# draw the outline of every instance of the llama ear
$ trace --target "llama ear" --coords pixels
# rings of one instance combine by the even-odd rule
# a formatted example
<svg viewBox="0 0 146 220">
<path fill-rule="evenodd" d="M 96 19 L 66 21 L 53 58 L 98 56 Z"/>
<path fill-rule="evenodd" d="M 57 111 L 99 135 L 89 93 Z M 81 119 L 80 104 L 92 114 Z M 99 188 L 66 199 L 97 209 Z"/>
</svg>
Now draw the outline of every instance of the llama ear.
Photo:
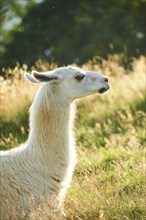
<svg viewBox="0 0 146 220">
<path fill-rule="evenodd" d="M 41 83 L 41 82 L 44 83 L 49 82 L 55 80 L 60 80 L 62 78 L 59 74 L 55 74 L 55 72 L 51 71 L 49 72 L 39 73 L 35 71 L 32 72 L 32 73 L 35 80 L 36 80 Z"/>
<path fill-rule="evenodd" d="M 24 76 L 26 80 L 34 84 L 40 84 L 40 82 L 33 77 L 33 75 L 28 73 L 24 73 Z"/>
</svg>

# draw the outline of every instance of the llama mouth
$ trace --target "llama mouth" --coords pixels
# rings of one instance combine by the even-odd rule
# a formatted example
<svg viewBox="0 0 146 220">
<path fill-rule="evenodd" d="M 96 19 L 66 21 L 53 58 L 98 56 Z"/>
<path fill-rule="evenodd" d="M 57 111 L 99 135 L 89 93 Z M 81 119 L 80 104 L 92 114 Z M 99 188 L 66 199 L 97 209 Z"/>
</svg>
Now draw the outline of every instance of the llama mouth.
<svg viewBox="0 0 146 220">
<path fill-rule="evenodd" d="M 101 94 L 105 93 L 107 90 L 106 88 L 101 88 L 101 90 L 100 88 L 98 92 Z"/>
</svg>

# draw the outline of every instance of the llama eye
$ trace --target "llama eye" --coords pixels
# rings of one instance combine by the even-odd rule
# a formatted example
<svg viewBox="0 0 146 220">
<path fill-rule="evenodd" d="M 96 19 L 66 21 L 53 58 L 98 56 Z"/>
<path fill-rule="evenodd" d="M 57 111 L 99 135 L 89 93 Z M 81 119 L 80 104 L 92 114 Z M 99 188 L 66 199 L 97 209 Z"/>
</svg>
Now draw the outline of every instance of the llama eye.
<svg viewBox="0 0 146 220">
<path fill-rule="evenodd" d="M 83 80 L 85 76 L 84 74 L 80 74 L 76 76 L 75 79 L 77 79 L 79 81 Z"/>
</svg>

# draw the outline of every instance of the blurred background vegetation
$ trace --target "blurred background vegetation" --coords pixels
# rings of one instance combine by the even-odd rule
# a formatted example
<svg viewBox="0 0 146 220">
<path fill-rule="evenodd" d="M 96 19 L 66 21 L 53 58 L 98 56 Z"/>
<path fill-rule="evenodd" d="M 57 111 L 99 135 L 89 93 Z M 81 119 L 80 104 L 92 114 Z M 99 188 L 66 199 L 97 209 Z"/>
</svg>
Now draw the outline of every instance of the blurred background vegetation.
<svg viewBox="0 0 146 220">
<path fill-rule="evenodd" d="M 123 64 L 127 66 L 130 62 L 132 57 L 137 57 L 145 54 L 145 25 L 146 15 L 145 17 L 146 0 L 119 0 L 121 1 L 113 0 L 40 0 L 2 0 L 0 9 L 1 37 L 0 51 L 1 57 L 0 67 L 14 67 L 18 61 L 21 64 L 27 64 L 30 68 L 39 59 L 52 63 L 53 61 L 59 65 L 66 65 L 71 63 L 82 64 L 93 57 L 98 57 L 107 58 L 108 54 L 124 54 Z"/>
</svg>

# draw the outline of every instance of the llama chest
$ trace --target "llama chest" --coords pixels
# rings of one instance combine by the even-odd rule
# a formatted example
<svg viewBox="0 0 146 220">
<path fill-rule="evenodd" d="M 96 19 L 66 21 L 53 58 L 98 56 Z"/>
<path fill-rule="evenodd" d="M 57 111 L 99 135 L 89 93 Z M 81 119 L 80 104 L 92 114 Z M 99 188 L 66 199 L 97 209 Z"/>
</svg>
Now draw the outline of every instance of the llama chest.
<svg viewBox="0 0 146 220">
<path fill-rule="evenodd" d="M 7 171 L 5 168 L 6 162 L 2 167 L 1 171 L 2 171 L 1 179 L 2 193 L 3 195 L 3 192 L 9 194 L 9 192 L 15 195 L 19 201 L 20 196 L 25 197 L 33 197 L 37 198 L 42 197 L 46 198 L 48 200 L 53 195 L 60 196 L 60 192 L 67 188 L 70 182 L 73 170 L 72 166 L 67 166 L 67 168 L 63 162 L 55 165 L 55 163 L 50 166 L 48 165 L 50 164 L 43 165 L 45 164 L 41 164 L 36 159 L 36 163 L 31 164 L 27 157 L 27 160 L 23 161 L 22 158 L 20 165 L 19 163 L 13 167 L 13 163 L 8 163 L 7 166 Z M 9 181 L 9 186 L 8 188 L 6 182 Z"/>
</svg>

